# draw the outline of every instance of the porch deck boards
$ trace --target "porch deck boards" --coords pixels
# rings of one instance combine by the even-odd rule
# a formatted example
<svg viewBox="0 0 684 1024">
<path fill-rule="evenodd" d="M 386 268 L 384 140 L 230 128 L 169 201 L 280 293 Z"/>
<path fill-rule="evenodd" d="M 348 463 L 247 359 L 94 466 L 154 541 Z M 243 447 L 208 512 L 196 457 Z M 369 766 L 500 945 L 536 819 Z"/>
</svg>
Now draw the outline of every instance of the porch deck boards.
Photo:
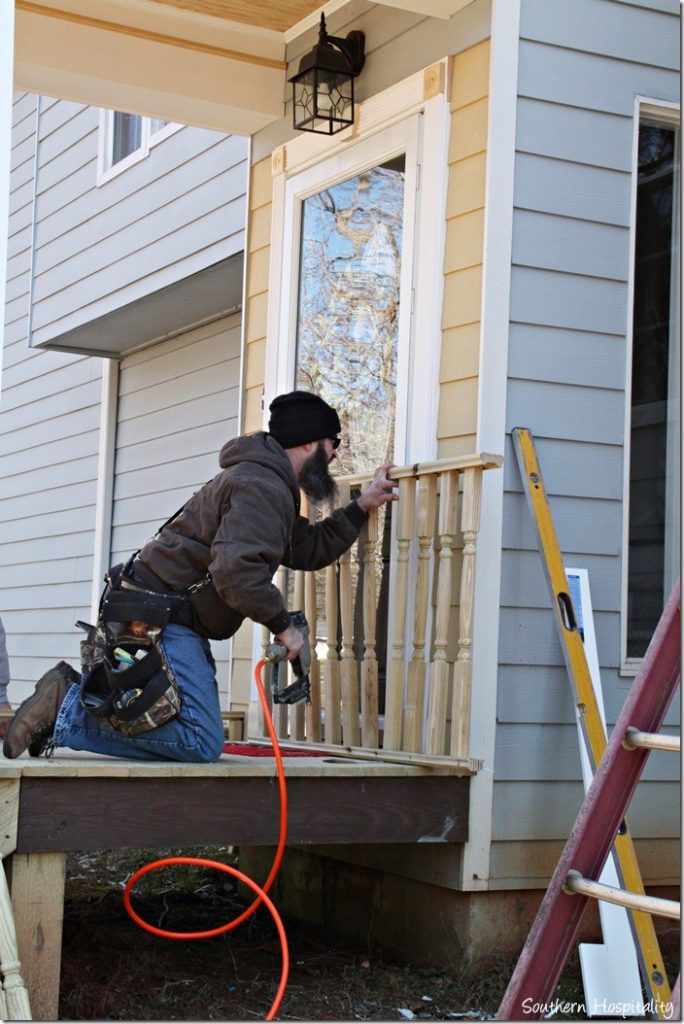
<svg viewBox="0 0 684 1024">
<path fill-rule="evenodd" d="M 22 759 L 0 765 L 0 787 L 5 780 L 20 778 L 16 851 L 21 853 L 69 851 L 106 848 L 217 845 L 273 845 L 277 842 L 279 798 L 274 758 L 223 755 L 219 761 L 210 765 L 141 762 L 85 756 L 69 756 L 49 761 Z M 447 769 L 341 759 L 337 757 L 304 758 L 290 757 L 285 762 L 289 809 L 288 841 L 293 844 L 466 841 L 469 779 L 449 774 Z"/>
</svg>

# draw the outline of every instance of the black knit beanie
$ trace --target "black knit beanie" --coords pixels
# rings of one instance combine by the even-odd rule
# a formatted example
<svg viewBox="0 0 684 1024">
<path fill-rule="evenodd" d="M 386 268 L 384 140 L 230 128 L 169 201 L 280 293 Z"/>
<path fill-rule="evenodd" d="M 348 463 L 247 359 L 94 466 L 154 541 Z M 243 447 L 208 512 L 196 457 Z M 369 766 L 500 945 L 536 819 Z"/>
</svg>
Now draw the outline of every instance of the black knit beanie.
<svg viewBox="0 0 684 1024">
<path fill-rule="evenodd" d="M 341 430 L 340 420 L 336 411 L 321 398 L 313 393 L 297 390 L 276 397 L 269 406 L 270 415 L 268 431 L 283 448 L 290 448 L 326 438 L 334 438 Z"/>
</svg>

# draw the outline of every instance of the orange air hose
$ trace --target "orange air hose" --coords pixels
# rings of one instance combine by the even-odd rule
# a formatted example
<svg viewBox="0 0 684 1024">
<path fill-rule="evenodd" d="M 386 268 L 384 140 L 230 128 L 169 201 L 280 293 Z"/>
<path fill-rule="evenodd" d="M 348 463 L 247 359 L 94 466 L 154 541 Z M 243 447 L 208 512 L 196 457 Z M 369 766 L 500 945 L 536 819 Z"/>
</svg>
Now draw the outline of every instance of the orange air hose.
<svg viewBox="0 0 684 1024">
<path fill-rule="evenodd" d="M 179 856 L 161 859 L 147 864 L 134 873 L 127 881 L 123 896 L 124 907 L 134 922 L 149 933 L 169 939 L 190 940 L 214 937 L 232 930 L 242 923 L 263 903 L 272 915 L 279 935 L 282 954 L 282 965 L 280 981 L 274 1001 L 265 1020 L 273 1020 L 282 1000 L 286 988 L 289 970 L 289 954 L 285 930 L 278 912 L 267 894 L 274 880 L 281 863 L 286 842 L 287 826 L 287 795 L 282 757 L 260 674 L 267 659 L 261 659 L 256 666 L 254 676 L 276 762 L 280 797 L 280 828 L 278 844 L 271 870 L 262 888 L 238 869 L 217 861 L 203 858 Z M 133 908 L 131 902 L 131 892 L 138 880 L 146 874 L 170 865 L 198 865 L 222 871 L 244 882 L 256 895 L 256 899 L 239 916 L 225 924 L 209 930 L 185 932 L 171 931 L 159 928 L 143 920 Z"/>
</svg>

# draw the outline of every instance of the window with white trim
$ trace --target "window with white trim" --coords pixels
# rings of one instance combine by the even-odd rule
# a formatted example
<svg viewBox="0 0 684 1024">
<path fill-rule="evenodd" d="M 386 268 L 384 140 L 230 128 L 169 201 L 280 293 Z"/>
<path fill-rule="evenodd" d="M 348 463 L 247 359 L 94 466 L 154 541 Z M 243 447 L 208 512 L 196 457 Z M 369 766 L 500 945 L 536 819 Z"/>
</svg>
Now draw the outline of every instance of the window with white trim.
<svg viewBox="0 0 684 1024">
<path fill-rule="evenodd" d="M 167 120 L 119 111 L 102 110 L 100 122 L 100 140 L 98 160 L 98 185 L 102 183 L 146 157 L 152 147 L 179 129 L 182 125 Z"/>
<path fill-rule="evenodd" d="M 680 442 L 681 418 L 680 407 L 679 224 L 679 128 L 671 116 L 642 108 L 639 122 L 635 217 L 628 474 L 625 644 L 623 664 L 626 668 L 643 658 L 679 570 L 680 548 Z"/>
</svg>

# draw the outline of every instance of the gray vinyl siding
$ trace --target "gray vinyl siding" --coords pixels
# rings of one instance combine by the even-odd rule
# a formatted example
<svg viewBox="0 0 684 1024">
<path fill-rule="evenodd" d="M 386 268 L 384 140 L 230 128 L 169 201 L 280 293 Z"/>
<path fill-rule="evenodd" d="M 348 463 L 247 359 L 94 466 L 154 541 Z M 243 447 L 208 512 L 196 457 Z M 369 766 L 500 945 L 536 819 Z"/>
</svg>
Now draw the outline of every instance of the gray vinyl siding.
<svg viewBox="0 0 684 1024">
<path fill-rule="evenodd" d="M 218 454 L 224 442 L 238 434 L 238 410 L 240 375 L 240 315 L 215 322 L 124 358 L 120 369 L 112 535 L 112 564 L 126 559 L 174 513 L 195 490 L 219 471 Z M 222 706 L 228 710 L 230 663 L 230 642 L 211 643 L 217 663 Z"/>
<path fill-rule="evenodd" d="M 147 156 L 97 187 L 98 144 L 100 129 L 99 109 L 43 96 L 40 109 L 35 233 L 33 238 L 29 221 L 15 244 L 34 248 L 32 291 L 33 304 L 32 345 L 40 345 L 240 252 L 244 247 L 245 199 L 247 140 L 193 127 L 184 127 L 151 147 Z"/>
<path fill-rule="evenodd" d="M 644 3 L 603 0 L 522 0 L 514 195 L 507 412 L 507 427 L 528 426 L 534 436 L 565 564 L 588 568 L 608 725 L 615 722 L 633 680 L 620 675 L 620 623 L 623 511 L 623 458 L 631 233 L 630 229 L 635 95 L 676 102 L 679 98 L 679 5 L 672 0 Z M 570 688 L 549 605 L 548 592 L 510 438 L 506 438 L 502 582 L 493 823 L 492 886 L 544 884 L 582 801 L 581 769 Z M 678 759 L 652 756 L 629 816 L 634 835 L 662 841 L 663 855 L 652 859 L 655 882 L 677 877 L 676 845 L 672 841 L 679 833 Z M 521 843 L 537 849 L 534 869 L 522 871 Z M 678 722 L 678 706 L 666 718 L 670 726 Z"/>
<path fill-rule="evenodd" d="M 101 360 L 30 350 L 27 345 L 36 113 L 36 96 L 16 95 L 13 110 L 13 138 L 10 205 L 8 279 L 0 400 L 0 612 L 6 631 L 11 674 L 9 698 L 14 706 L 30 693 L 38 677 L 60 658 L 78 665 L 80 636 L 74 627 L 75 620 L 90 617 L 101 380 Z"/>
</svg>

